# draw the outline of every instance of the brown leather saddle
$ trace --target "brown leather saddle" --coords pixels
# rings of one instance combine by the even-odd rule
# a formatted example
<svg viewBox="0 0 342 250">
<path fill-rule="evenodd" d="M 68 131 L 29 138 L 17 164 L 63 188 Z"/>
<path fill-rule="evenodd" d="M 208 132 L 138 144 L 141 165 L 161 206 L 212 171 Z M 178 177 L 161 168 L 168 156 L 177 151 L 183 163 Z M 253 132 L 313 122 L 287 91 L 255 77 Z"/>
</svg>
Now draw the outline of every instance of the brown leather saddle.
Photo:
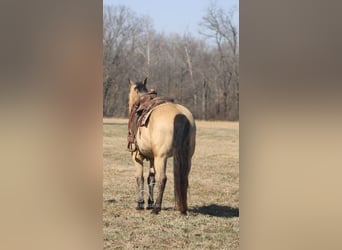
<svg viewBox="0 0 342 250">
<path fill-rule="evenodd" d="M 139 127 L 147 126 L 149 117 L 151 113 L 153 108 L 164 103 L 173 103 L 174 99 L 167 97 L 161 96 L 157 96 L 157 93 L 153 90 L 143 95 L 134 103 L 129 116 L 128 129 L 128 138 L 127 136 L 128 144 L 127 148 L 131 152 L 135 152 L 138 148 L 136 141 L 136 135 Z"/>
</svg>

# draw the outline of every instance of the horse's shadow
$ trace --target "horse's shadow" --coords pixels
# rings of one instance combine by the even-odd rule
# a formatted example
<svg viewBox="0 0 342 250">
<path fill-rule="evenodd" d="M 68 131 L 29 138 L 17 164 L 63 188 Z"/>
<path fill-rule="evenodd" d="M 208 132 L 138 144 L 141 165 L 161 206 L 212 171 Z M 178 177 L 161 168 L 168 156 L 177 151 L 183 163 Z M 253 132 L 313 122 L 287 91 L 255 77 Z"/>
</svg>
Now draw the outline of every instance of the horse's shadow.
<svg viewBox="0 0 342 250">
<path fill-rule="evenodd" d="M 195 207 L 191 209 L 189 209 L 189 212 L 201 214 L 214 216 L 217 217 L 224 217 L 228 218 L 239 217 L 239 208 L 233 208 L 229 206 L 226 206 L 214 204 L 210 204 L 210 205 Z"/>
</svg>

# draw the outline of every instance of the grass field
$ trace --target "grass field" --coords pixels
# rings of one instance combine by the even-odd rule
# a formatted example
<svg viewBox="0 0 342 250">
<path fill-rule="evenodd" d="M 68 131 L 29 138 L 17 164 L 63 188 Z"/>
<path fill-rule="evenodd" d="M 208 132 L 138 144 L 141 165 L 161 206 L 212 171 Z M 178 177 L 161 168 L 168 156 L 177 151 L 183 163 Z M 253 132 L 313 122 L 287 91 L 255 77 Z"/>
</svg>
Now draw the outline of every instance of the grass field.
<svg viewBox="0 0 342 250">
<path fill-rule="evenodd" d="M 163 199 L 162 210 L 159 215 L 150 214 L 150 210 L 136 211 L 136 192 L 135 169 L 129 153 L 126 149 L 127 143 L 127 119 L 103 119 L 103 157 L 104 167 L 103 196 L 103 217 L 104 249 L 235 249 L 239 249 L 239 124 L 235 122 L 211 122 L 197 121 L 197 138 L 196 149 L 193 159 L 189 180 L 189 189 L 188 202 L 189 210 L 187 216 L 181 216 L 178 212 L 173 210 L 174 203 L 173 190 L 173 174 L 172 157 L 168 161 L 167 174 L 168 178 Z M 145 165 L 145 177 L 148 171 L 149 161 Z"/>
</svg>

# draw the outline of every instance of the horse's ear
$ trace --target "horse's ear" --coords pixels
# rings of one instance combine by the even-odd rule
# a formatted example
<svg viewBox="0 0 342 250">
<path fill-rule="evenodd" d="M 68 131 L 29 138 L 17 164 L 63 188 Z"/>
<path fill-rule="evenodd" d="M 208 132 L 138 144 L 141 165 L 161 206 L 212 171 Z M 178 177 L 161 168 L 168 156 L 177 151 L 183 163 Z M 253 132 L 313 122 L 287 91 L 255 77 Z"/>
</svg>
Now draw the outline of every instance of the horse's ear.
<svg viewBox="0 0 342 250">
<path fill-rule="evenodd" d="M 129 86 L 130 86 L 134 85 L 134 82 L 132 81 L 128 78 L 128 82 Z"/>
<path fill-rule="evenodd" d="M 145 87 L 147 83 L 147 77 L 146 77 L 143 84 L 144 84 Z"/>
</svg>

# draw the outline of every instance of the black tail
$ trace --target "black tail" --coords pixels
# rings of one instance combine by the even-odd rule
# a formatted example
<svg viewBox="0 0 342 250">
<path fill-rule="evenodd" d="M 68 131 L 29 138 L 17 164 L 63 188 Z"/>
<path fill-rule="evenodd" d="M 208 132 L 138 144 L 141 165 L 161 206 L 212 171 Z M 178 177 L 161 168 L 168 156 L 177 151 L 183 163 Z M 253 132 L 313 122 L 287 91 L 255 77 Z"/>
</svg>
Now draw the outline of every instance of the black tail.
<svg viewBox="0 0 342 250">
<path fill-rule="evenodd" d="M 174 123 L 174 140 L 173 147 L 174 169 L 174 189 L 176 208 L 182 213 L 186 213 L 187 209 L 187 199 L 188 177 L 191 168 L 190 143 L 190 123 L 186 116 L 180 114 L 175 116 Z"/>
</svg>

